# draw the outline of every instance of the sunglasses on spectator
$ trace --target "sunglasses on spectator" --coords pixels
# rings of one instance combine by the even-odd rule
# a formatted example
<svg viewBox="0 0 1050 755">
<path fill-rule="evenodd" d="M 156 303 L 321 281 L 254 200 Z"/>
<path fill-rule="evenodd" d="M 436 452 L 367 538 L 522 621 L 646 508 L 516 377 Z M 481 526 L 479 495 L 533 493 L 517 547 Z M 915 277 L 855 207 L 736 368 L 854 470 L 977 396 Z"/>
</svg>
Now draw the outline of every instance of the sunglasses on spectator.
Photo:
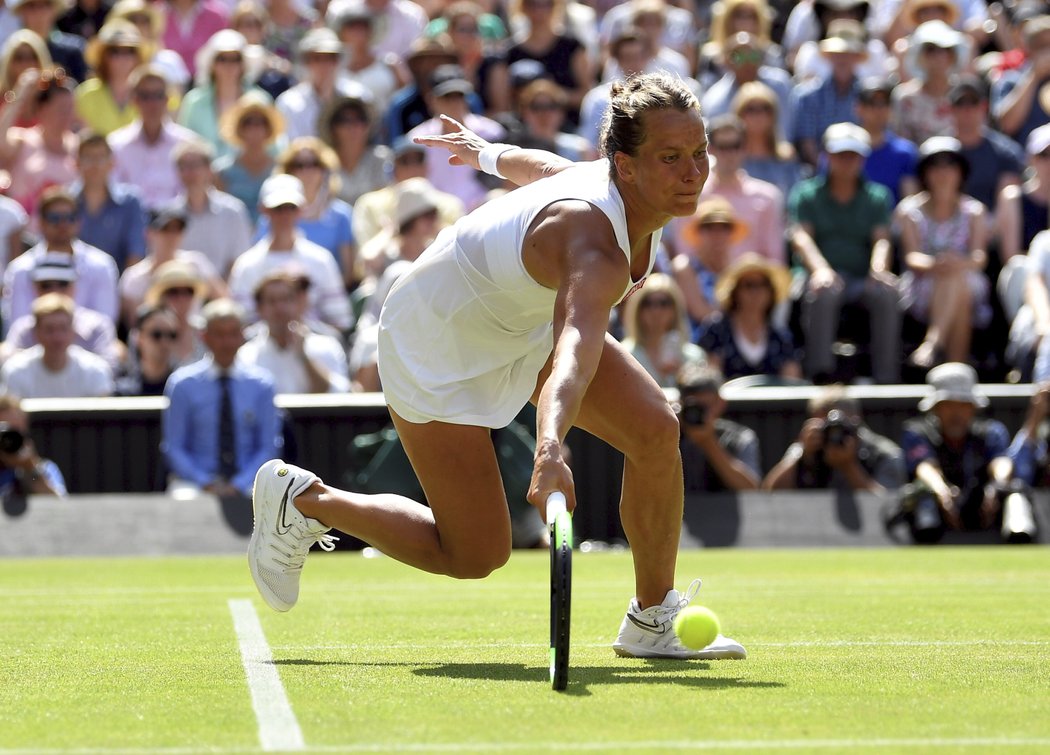
<svg viewBox="0 0 1050 755">
<path fill-rule="evenodd" d="M 34 63 L 39 64 L 39 59 L 35 52 L 28 50 L 15 52 L 10 59 L 10 62 L 21 63 Z"/>
<path fill-rule="evenodd" d="M 178 337 L 178 333 L 173 330 L 162 330 L 158 329 L 156 330 L 145 331 L 145 335 L 152 340 L 159 342 L 163 340 L 174 342 Z"/>
<path fill-rule="evenodd" d="M 673 308 L 675 304 L 674 300 L 669 297 L 660 297 L 652 296 L 643 300 L 640 305 L 643 308 Z"/>
<path fill-rule="evenodd" d="M 730 53 L 729 58 L 730 62 L 735 65 L 754 64 L 760 63 L 764 58 L 764 52 L 757 50 L 735 50 Z"/>
<path fill-rule="evenodd" d="M 971 108 L 978 107 L 981 101 L 976 98 L 961 98 L 952 103 L 952 107 L 959 108 Z"/>
<path fill-rule="evenodd" d="M 475 25 L 456 25 L 451 28 L 452 33 L 468 35 L 475 35 L 479 34 L 479 28 Z"/>
<path fill-rule="evenodd" d="M 174 287 L 164 290 L 163 294 L 166 296 L 175 296 L 179 297 L 188 296 L 194 296 L 196 292 L 194 288 L 189 286 Z"/>
<path fill-rule="evenodd" d="M 138 56 L 138 48 L 132 47 L 117 47 L 115 46 L 106 48 L 106 54 L 110 56 Z"/>
<path fill-rule="evenodd" d="M 420 165 L 424 163 L 425 159 L 424 153 L 418 152 L 410 152 L 396 157 L 396 162 L 405 165 Z"/>
<path fill-rule="evenodd" d="M 52 280 L 48 281 L 38 281 L 36 284 L 41 291 L 64 290 L 69 288 L 71 282 L 62 280 Z"/>
<path fill-rule="evenodd" d="M 77 222 L 78 218 L 77 214 L 72 212 L 65 213 L 59 212 L 48 212 L 43 214 L 43 219 L 46 223 L 55 224 L 65 223 L 69 224 Z"/>
<path fill-rule="evenodd" d="M 129 22 L 137 26 L 152 26 L 152 18 L 146 14 L 133 14 L 125 16 L 125 17 Z"/>
<path fill-rule="evenodd" d="M 563 107 L 557 103 L 549 101 L 544 102 L 534 102 L 528 105 L 527 109 L 534 112 L 554 112 L 563 110 Z"/>
<path fill-rule="evenodd" d="M 742 115 L 765 113 L 772 113 L 774 109 L 769 103 L 753 103 L 745 106 L 740 111 Z"/>
<path fill-rule="evenodd" d="M 715 150 L 723 152 L 738 151 L 742 148 L 742 141 L 733 141 L 735 142 L 723 143 L 712 142 L 709 146 Z"/>
<path fill-rule="evenodd" d="M 238 54 L 226 55 L 221 54 L 215 56 L 214 61 L 215 63 L 230 64 L 239 64 L 243 62 L 242 56 Z"/>
<path fill-rule="evenodd" d="M 348 114 L 335 117 L 331 122 L 332 126 L 350 125 L 359 126 L 368 124 L 367 119 L 354 115 Z"/>
<path fill-rule="evenodd" d="M 244 116 L 239 122 L 239 127 L 265 126 L 269 127 L 270 123 L 268 119 L 263 116 L 256 115 L 254 116 Z"/>
<path fill-rule="evenodd" d="M 325 167 L 320 161 L 305 159 L 303 160 L 296 160 L 289 163 L 288 168 L 289 171 L 294 171 L 310 169 L 321 169 Z"/>
<path fill-rule="evenodd" d="M 135 92 L 136 99 L 146 102 L 151 102 L 166 101 L 168 98 L 167 92 L 160 90 L 147 90 Z"/>
<path fill-rule="evenodd" d="M 766 289 L 770 288 L 770 284 L 768 280 L 765 279 L 757 280 L 742 280 L 737 284 L 737 288 L 743 290 L 753 290 Z"/>
<path fill-rule="evenodd" d="M 554 7 L 554 2 L 551 0 L 524 0 L 522 7 L 536 9 L 549 9 Z"/>
</svg>

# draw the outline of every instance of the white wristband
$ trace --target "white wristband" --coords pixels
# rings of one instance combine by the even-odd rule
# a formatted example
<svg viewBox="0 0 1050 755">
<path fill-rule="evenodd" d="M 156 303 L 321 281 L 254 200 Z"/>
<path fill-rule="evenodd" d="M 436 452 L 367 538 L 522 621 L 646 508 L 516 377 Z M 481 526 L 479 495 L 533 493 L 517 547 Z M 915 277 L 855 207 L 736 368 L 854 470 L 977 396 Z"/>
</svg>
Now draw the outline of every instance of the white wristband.
<svg viewBox="0 0 1050 755">
<path fill-rule="evenodd" d="M 503 143 L 494 143 L 486 146 L 478 155 L 479 163 L 481 170 L 486 173 L 502 179 L 507 178 L 498 171 L 497 164 L 498 158 L 504 153 L 518 148 L 517 146 Z"/>
</svg>

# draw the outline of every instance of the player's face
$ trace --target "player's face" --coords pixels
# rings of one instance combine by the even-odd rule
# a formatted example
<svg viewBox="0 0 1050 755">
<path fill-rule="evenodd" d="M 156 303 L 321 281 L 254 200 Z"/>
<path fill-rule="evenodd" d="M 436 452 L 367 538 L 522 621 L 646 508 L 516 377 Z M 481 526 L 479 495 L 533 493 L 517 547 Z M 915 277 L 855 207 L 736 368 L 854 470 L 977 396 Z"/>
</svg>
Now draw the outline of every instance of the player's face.
<svg viewBox="0 0 1050 755">
<path fill-rule="evenodd" d="M 630 159 L 634 185 L 644 200 L 652 205 L 654 210 L 673 216 L 688 216 L 696 211 L 699 196 L 710 172 L 707 138 L 703 121 L 698 110 L 681 110 L 674 109 L 652 111 L 643 116 L 646 136 L 635 157 Z"/>
</svg>

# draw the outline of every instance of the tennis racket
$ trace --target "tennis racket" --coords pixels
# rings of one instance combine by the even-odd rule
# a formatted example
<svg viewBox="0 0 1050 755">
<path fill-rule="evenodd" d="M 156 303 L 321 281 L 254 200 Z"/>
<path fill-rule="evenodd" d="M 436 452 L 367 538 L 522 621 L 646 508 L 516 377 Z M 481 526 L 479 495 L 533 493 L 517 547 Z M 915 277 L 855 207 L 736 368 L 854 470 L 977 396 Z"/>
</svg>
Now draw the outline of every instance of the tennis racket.
<svg viewBox="0 0 1050 755">
<path fill-rule="evenodd" d="M 570 637 L 571 587 L 573 537 L 571 516 L 567 510 L 565 495 L 556 491 L 548 496 L 546 503 L 547 524 L 550 530 L 551 580 L 550 678 L 553 690 L 565 690 L 568 680 Z"/>
</svg>

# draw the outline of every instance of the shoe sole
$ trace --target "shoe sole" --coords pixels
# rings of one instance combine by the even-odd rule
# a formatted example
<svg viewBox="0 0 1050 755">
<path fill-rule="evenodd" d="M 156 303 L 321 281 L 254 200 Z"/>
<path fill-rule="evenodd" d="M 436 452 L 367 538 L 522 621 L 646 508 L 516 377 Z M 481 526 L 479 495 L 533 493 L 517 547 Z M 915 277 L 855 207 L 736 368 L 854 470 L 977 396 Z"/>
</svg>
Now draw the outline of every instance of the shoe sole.
<svg viewBox="0 0 1050 755">
<path fill-rule="evenodd" d="M 617 656 L 629 658 L 683 660 L 744 660 L 747 656 L 747 652 L 742 646 L 713 650 L 692 651 L 687 654 L 678 654 L 654 652 L 642 650 L 636 652 L 622 646 L 613 645 L 613 650 Z"/>
<path fill-rule="evenodd" d="M 266 509 L 274 507 L 260 506 L 259 499 L 262 494 L 260 488 L 265 488 L 267 482 L 274 478 L 273 471 L 276 467 L 286 466 L 282 460 L 276 459 L 264 463 L 258 471 L 254 479 L 252 497 L 254 526 L 248 549 L 248 558 L 250 570 L 253 580 L 263 600 L 274 610 L 280 612 L 287 612 L 295 605 L 286 603 L 271 592 L 258 571 L 258 559 L 256 554 L 260 544 L 261 537 L 260 533 L 264 531 L 270 531 L 274 526 L 271 516 L 267 516 Z"/>
</svg>

